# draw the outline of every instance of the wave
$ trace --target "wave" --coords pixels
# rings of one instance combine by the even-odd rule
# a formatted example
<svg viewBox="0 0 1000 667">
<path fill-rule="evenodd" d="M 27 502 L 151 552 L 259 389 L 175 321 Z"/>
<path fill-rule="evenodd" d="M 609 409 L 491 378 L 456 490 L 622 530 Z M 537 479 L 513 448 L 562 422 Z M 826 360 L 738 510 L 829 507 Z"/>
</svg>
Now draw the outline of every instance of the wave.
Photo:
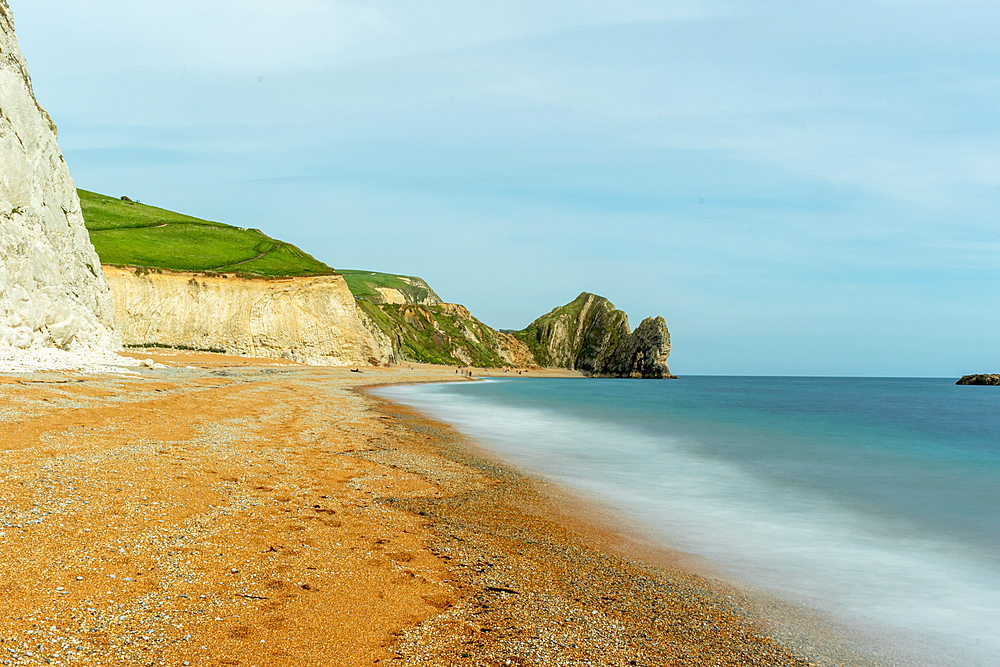
<svg viewBox="0 0 1000 667">
<path fill-rule="evenodd" d="M 565 410 L 505 402 L 494 395 L 473 394 L 453 384 L 389 387 L 377 393 L 454 425 L 505 460 L 596 497 L 641 525 L 662 544 L 698 555 L 737 581 L 767 588 L 785 598 L 819 609 L 856 627 L 887 633 L 935 664 L 992 665 L 1000 651 L 1000 579 L 994 562 L 977 557 L 975 548 L 931 534 L 910 523 L 871 514 L 804 487 L 777 483 L 735 462 L 706 455 L 684 437 L 581 416 L 585 409 Z"/>
</svg>

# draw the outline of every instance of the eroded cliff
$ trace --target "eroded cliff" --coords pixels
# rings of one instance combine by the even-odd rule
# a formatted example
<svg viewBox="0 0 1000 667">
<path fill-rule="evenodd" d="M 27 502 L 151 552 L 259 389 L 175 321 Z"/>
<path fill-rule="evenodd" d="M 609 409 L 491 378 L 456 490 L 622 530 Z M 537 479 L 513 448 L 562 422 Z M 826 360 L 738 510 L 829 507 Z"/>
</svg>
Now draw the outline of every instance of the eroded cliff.
<svg viewBox="0 0 1000 667">
<path fill-rule="evenodd" d="M 391 342 L 377 327 L 364 323 L 355 304 L 355 300 L 342 276 L 298 277 L 264 280 L 129 268 L 104 267 L 114 300 L 114 320 L 118 331 L 127 346 L 166 346 L 218 351 L 245 356 L 288 359 L 311 365 L 378 365 L 395 359 Z"/>
<path fill-rule="evenodd" d="M 617 309 L 608 299 L 589 293 L 581 293 L 575 300 L 546 314 L 515 335 L 529 347 L 538 364 L 542 366 L 567 368 L 600 377 L 672 378 L 667 363 L 670 352 L 670 337 L 664 318 L 646 318 L 634 332 L 630 329 L 627 314 Z"/>
<path fill-rule="evenodd" d="M 5 0 L 0 0 L 0 348 L 60 348 L 70 350 L 110 350 L 121 346 L 117 338 L 108 328 L 112 322 L 111 297 L 85 226 L 75 186 L 57 144 L 55 124 L 35 99 L 27 67 L 16 40 L 10 9 Z"/>
</svg>

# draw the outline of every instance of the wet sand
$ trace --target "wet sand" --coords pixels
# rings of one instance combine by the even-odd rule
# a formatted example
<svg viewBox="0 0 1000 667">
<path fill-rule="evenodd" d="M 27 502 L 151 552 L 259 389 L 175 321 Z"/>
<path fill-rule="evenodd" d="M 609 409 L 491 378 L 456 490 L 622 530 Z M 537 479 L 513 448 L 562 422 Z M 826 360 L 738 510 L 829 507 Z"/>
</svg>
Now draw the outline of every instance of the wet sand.
<svg viewBox="0 0 1000 667">
<path fill-rule="evenodd" d="M 425 366 L 348 369 L 309 368 L 281 362 L 164 351 L 132 353 L 170 366 L 118 376 L 57 373 L 0 376 L 0 445 L 5 480 L 0 495 L 0 664 L 183 665 L 741 665 L 807 665 L 748 615 L 739 593 L 666 562 L 650 566 L 614 531 L 582 519 L 565 494 L 485 457 L 453 429 L 358 391 L 363 387 L 389 383 L 456 379 L 455 369 Z"/>
</svg>

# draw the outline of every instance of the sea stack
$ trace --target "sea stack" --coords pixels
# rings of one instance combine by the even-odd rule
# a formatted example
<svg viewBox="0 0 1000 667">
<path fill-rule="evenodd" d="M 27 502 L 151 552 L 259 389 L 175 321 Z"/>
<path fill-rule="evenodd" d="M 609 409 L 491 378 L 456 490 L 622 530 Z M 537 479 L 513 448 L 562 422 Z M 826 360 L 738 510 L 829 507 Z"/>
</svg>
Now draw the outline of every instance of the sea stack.
<svg viewBox="0 0 1000 667">
<path fill-rule="evenodd" d="M 0 0 L 0 348 L 57 348 L 74 351 L 96 351 L 117 349 L 121 345 L 110 329 L 112 322 L 111 296 L 85 225 L 76 188 L 56 141 L 56 126 L 34 97 L 28 69 L 17 42 L 11 11 L 6 0 Z"/>
</svg>

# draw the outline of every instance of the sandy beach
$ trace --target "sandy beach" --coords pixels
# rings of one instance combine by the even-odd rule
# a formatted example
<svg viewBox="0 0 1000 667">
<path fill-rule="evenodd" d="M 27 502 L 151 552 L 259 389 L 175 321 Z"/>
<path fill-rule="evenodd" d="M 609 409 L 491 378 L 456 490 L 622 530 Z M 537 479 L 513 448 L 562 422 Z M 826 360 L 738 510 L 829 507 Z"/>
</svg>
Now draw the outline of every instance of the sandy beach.
<svg viewBox="0 0 1000 667">
<path fill-rule="evenodd" d="M 2 613 L 0 617 L 0 664 L 183 665 L 685 665 L 811 665 L 772 639 L 726 588 L 663 561 L 656 567 L 625 545 L 625 538 L 584 519 L 560 492 L 489 459 L 449 427 L 368 395 L 361 389 L 387 383 L 456 380 L 455 369 L 419 365 L 384 368 L 335 369 L 171 351 L 136 351 L 168 367 L 118 375 L 47 373 L 0 376 L 0 435 L 4 480 L 0 508 Z"/>
</svg>

